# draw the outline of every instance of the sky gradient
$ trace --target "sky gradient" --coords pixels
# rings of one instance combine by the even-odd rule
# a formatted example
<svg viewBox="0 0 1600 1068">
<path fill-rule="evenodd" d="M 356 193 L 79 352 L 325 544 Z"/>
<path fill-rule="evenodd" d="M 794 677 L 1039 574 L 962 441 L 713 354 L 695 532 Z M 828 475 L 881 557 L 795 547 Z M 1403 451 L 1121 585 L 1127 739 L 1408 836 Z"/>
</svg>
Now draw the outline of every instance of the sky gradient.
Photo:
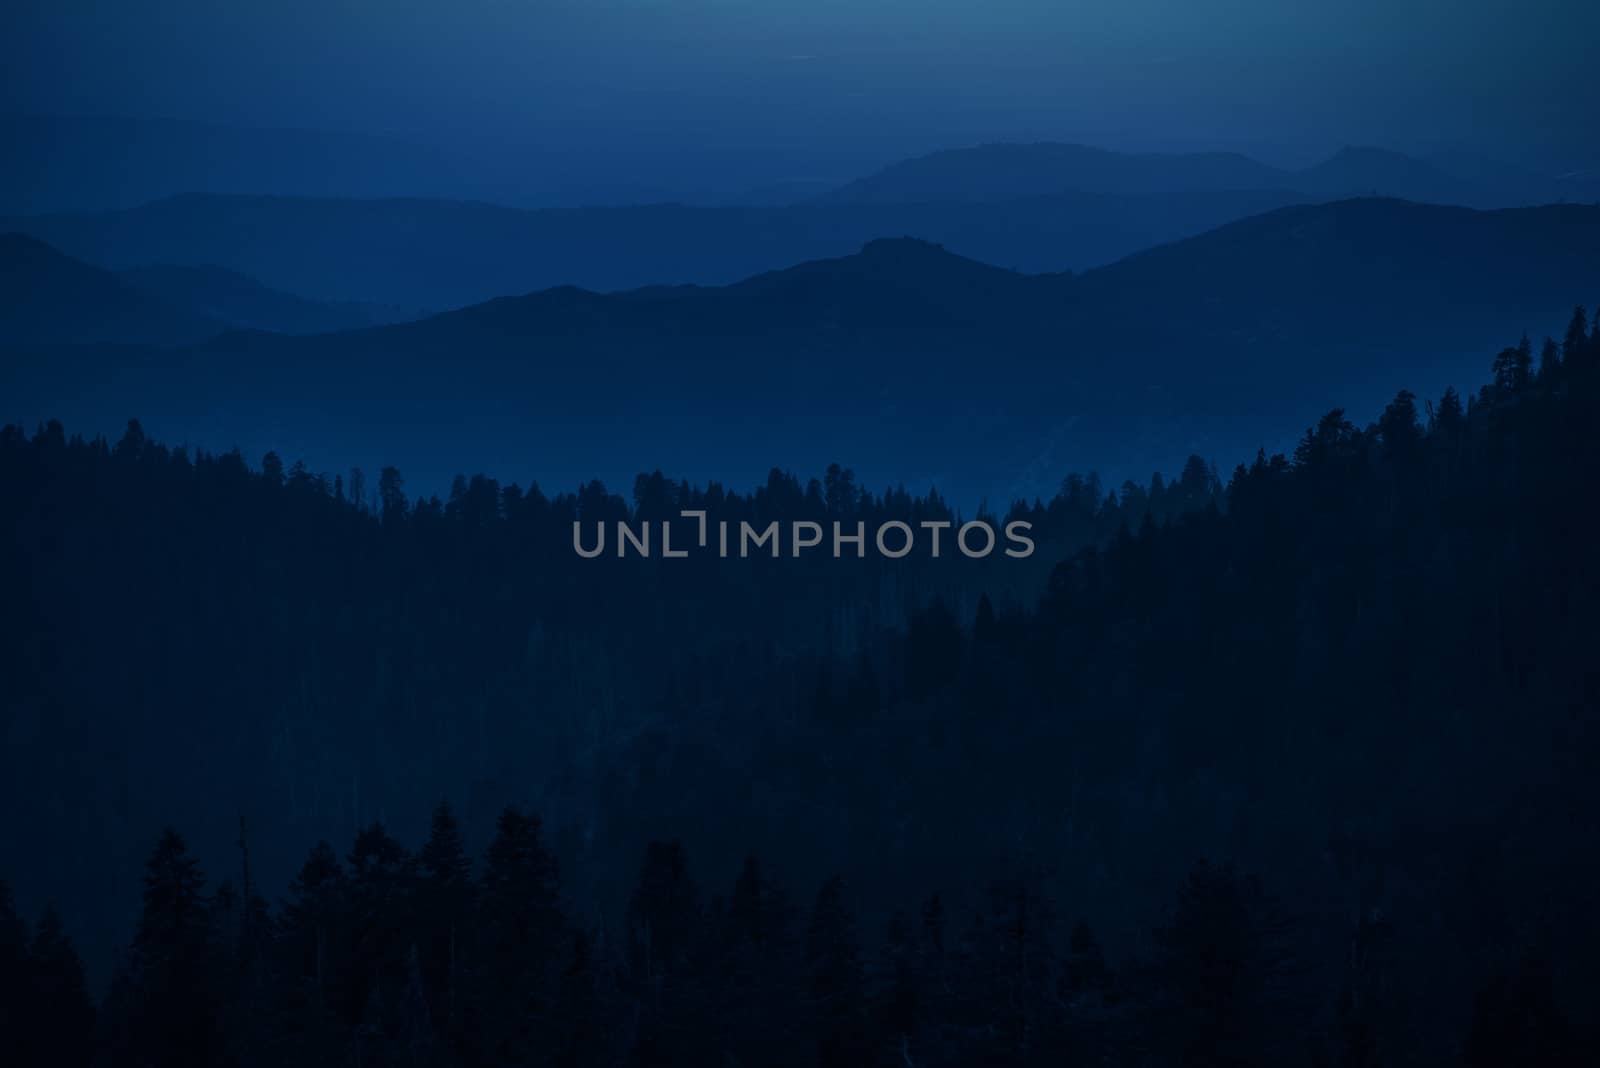
<svg viewBox="0 0 1600 1068">
<path fill-rule="evenodd" d="M 1134 150 L 1235 149 L 1279 163 L 1302 163 L 1345 144 L 1371 144 L 1411 152 L 1466 150 L 1549 168 L 1593 166 L 1599 157 L 1600 95 L 1587 71 L 1600 29 L 1600 6 L 1568 0 L 1297 0 L 1114 0 L 454 0 L 285 0 L 272 4 L 218 4 L 211 0 L 131 0 L 111 6 L 84 0 L 24 1 L 0 14 L 4 113 L 111 114 L 391 134 L 522 171 L 521 180 L 550 185 L 632 180 L 688 188 L 734 188 L 767 182 L 838 180 L 910 154 L 990 140 L 1063 140 Z"/>
</svg>

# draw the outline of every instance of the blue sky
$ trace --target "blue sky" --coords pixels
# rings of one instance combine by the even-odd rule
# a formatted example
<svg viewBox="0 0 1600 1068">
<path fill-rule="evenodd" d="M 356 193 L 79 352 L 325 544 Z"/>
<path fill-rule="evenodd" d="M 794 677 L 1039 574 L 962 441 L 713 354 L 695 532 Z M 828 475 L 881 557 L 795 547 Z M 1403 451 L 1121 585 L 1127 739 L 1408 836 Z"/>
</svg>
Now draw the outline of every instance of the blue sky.
<svg viewBox="0 0 1600 1068">
<path fill-rule="evenodd" d="M 1588 165 L 1599 155 L 1600 91 L 1588 71 L 1600 30 L 1600 5 L 1569 0 L 1212 0 L 433 0 L 287 0 L 251 4 L 213 0 L 23 0 L 0 13 L 4 112 L 119 114 L 378 132 L 505 157 L 528 156 L 569 177 L 647 169 L 672 182 L 728 187 L 750 182 L 843 177 L 907 154 L 988 140 L 1066 140 L 1142 150 L 1233 148 L 1297 164 L 1348 142 L 1409 150 L 1466 149 L 1553 166 Z"/>
</svg>

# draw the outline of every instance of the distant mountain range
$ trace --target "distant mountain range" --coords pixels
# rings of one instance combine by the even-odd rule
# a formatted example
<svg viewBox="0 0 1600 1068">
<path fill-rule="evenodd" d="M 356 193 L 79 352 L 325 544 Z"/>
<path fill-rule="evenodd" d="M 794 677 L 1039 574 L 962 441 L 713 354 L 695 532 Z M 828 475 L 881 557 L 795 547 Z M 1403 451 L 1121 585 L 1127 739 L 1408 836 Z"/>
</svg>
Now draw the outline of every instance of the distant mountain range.
<svg viewBox="0 0 1600 1068">
<path fill-rule="evenodd" d="M 1378 149 L 1345 149 L 1310 169 L 1285 170 L 1236 154 L 1138 155 L 1065 144 L 999 144 L 937 153 L 899 163 L 833 190 L 793 184 L 708 203 L 521 209 L 453 198 L 245 195 L 241 191 L 393 191 L 426 169 L 417 161 L 386 166 L 378 147 L 360 159 L 378 161 L 385 180 L 366 183 L 357 170 L 316 166 L 316 159 L 345 151 L 336 138 L 324 146 L 284 144 L 272 157 L 298 160 L 315 182 L 272 167 L 241 164 L 237 174 L 220 170 L 232 149 L 184 161 L 181 152 L 152 155 L 203 190 L 115 210 L 0 217 L 0 229 L 27 232 L 85 261 L 116 270 L 156 263 L 222 269 L 250 276 L 273 288 L 325 301 L 442 310 L 514 293 L 567 284 L 604 292 L 665 283 L 722 284 L 804 260 L 843 256 L 875 238 L 908 233 L 966 256 L 1026 272 L 1080 271 L 1277 207 L 1367 194 L 1484 208 L 1600 200 L 1600 175 L 1549 177 L 1461 155 L 1428 162 Z M 73 156 L 73 175 L 98 169 Z M 458 188 L 441 176 L 433 187 Z"/>
<path fill-rule="evenodd" d="M 702 207 L 683 205 L 522 210 L 483 203 L 416 199 L 359 200 L 187 195 L 124 211 L 0 219 L 0 229 L 26 232 L 86 261 L 116 269 L 151 263 L 220 265 L 284 290 L 324 299 L 449 309 L 503 295 L 568 284 L 605 292 L 662 283 L 722 284 L 805 260 L 846 255 L 876 237 L 910 234 L 980 260 L 1032 272 L 1082 269 L 1302 198 L 1275 190 L 1157 195 L 1069 194 L 1003 202 Z"/>
<path fill-rule="evenodd" d="M 500 299 L 413 323 L 306 337 L 234 332 L 186 349 L 15 345 L 3 354 L 0 418 L 28 423 L 52 416 L 113 434 L 132 415 L 165 440 L 279 451 L 323 469 L 396 463 L 418 489 L 441 492 L 455 472 L 478 471 L 563 488 L 597 475 L 613 482 L 659 466 L 674 476 L 752 483 L 773 463 L 812 472 L 834 459 L 855 465 L 869 485 L 934 483 L 968 504 L 1046 490 L 1067 471 L 1095 468 L 1112 477 L 1146 477 L 1196 451 L 1227 467 L 1263 446 L 1282 449 L 1331 402 L 1367 419 L 1401 386 L 1435 396 L 1445 384 L 1479 381 L 1492 350 L 1523 331 L 1560 333 L 1573 305 L 1600 294 L 1600 207 L 1564 206 L 1484 212 L 1372 198 L 1278 209 L 1078 275 L 1025 275 L 979 263 L 919 240 L 877 240 L 851 255 L 767 273 L 727 287 L 657 287 L 607 295 L 566 287 Z"/>
<path fill-rule="evenodd" d="M 1378 148 L 1347 147 L 1315 166 L 1298 170 L 1278 168 L 1232 153 L 1172 155 L 1120 153 L 1078 145 L 1039 142 L 1035 144 L 996 144 L 939 152 L 895 164 L 822 196 L 826 202 L 860 204 L 1005 200 L 1077 192 L 1160 194 L 1207 191 L 1276 190 L 1322 200 L 1361 195 L 1381 195 L 1425 202 L 1490 208 L 1600 199 L 1600 175 L 1545 176 L 1463 156 L 1426 161 Z"/>
<path fill-rule="evenodd" d="M 536 145 L 501 143 L 491 152 L 470 156 L 389 137 L 340 131 L 235 127 L 190 121 L 108 116 L 0 116 L 0 215 L 117 210 L 185 193 L 311 197 L 484 199 L 521 207 L 636 204 L 669 201 L 705 206 L 768 207 L 812 202 L 865 204 L 1000 200 L 1077 193 L 1141 194 L 1274 190 L 1320 199 L 1373 194 L 1486 208 L 1600 199 L 1600 173 L 1554 175 L 1461 152 L 1439 153 L 1420 160 L 1381 148 L 1347 147 L 1316 166 L 1299 170 L 1276 167 L 1237 153 L 1142 154 L 1118 152 L 1067 143 L 999 143 L 942 151 L 900 162 L 841 186 L 814 179 L 769 181 L 758 188 L 654 189 L 648 176 L 630 175 L 632 185 L 563 187 L 558 161 L 540 155 Z"/>
</svg>

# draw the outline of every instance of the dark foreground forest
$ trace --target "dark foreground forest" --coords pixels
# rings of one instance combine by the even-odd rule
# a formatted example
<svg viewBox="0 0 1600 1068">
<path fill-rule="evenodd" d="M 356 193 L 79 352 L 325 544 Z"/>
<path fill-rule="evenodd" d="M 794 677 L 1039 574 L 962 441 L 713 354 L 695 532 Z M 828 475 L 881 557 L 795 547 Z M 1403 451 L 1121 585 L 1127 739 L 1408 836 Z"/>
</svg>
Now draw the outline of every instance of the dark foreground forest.
<svg viewBox="0 0 1600 1068">
<path fill-rule="evenodd" d="M 1600 336 L 1578 312 L 1561 340 L 1504 349 L 1476 395 L 1396 399 L 1366 428 L 1335 410 L 1307 432 L 1293 456 L 1257 457 L 1222 482 L 1197 460 L 1177 480 L 1109 491 L 1081 477 L 1051 502 L 1012 506 L 1041 530 L 1035 561 L 574 561 L 571 521 L 668 515 L 692 506 L 722 517 L 914 518 L 952 514 L 937 498 L 865 494 L 841 468 L 809 486 L 781 473 L 750 496 L 641 477 L 631 505 L 594 485 L 572 496 L 463 480 L 448 501 L 408 501 L 397 472 L 336 478 L 156 445 L 135 427 L 116 445 L 69 438 L 59 425 L 0 434 L 4 559 L 5 865 L 12 883 L 63 911 L 0 904 L 0 1027 L 24 1064 L 237 1065 L 1575 1065 L 1600 1063 L 1600 829 L 1597 825 L 1600 588 L 1588 498 L 1600 481 Z M 88 978 L 69 933 L 92 941 L 124 920 L 101 980 Z"/>
</svg>

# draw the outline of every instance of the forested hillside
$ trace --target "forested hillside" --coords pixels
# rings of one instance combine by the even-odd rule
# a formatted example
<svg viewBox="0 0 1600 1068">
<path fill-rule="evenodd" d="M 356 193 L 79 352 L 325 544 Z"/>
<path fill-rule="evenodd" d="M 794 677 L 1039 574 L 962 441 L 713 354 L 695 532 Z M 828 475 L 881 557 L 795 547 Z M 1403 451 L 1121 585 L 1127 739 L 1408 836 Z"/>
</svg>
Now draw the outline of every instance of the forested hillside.
<svg viewBox="0 0 1600 1068">
<path fill-rule="evenodd" d="M 0 529 L 5 530 L 3 869 L 28 890 L 23 916 L 56 899 L 64 920 L 0 917 L 3 981 L 66 994 L 4 1003 L 68 1063 L 98 1052 L 121 1063 L 1542 1065 L 1593 1063 L 1600 935 L 1593 913 L 1600 577 L 1581 513 L 1600 472 L 1600 337 L 1577 312 L 1561 339 L 1503 349 L 1481 391 L 1423 401 L 1403 392 L 1366 426 L 1336 409 L 1308 430 L 1291 456 L 1259 456 L 1220 483 L 1196 460 L 1179 479 L 1115 491 L 1075 478 L 1050 502 L 1010 510 L 1039 524 L 1041 551 L 1029 560 L 574 559 L 571 522 L 675 514 L 869 520 L 949 515 L 940 500 L 863 493 L 842 468 L 809 485 L 779 473 L 750 495 L 643 476 L 630 504 L 593 484 L 572 495 L 463 479 L 447 500 L 408 500 L 397 472 L 339 477 L 162 447 L 133 427 L 115 444 L 70 438 L 60 425 L 0 434 Z M 99 952 L 121 943 L 94 1026 L 62 928 Z"/>
</svg>

